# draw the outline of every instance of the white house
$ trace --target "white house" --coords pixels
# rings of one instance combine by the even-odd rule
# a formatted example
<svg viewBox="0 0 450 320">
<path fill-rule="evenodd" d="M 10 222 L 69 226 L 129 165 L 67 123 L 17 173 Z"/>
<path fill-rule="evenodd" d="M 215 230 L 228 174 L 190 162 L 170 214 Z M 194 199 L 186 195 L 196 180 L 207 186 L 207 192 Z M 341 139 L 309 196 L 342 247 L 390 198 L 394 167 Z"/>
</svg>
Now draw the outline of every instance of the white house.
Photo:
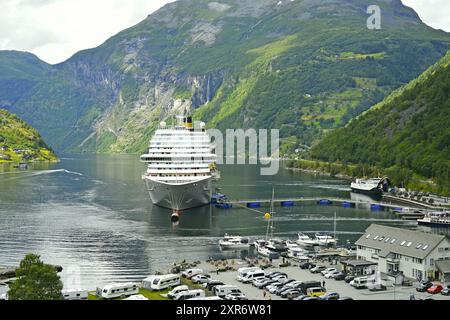
<svg viewBox="0 0 450 320">
<path fill-rule="evenodd" d="M 357 259 L 378 263 L 378 271 L 388 274 L 396 274 L 400 272 L 406 277 L 419 280 L 428 278 L 439 280 L 442 275 L 437 268 L 436 261 L 450 259 L 450 241 L 446 236 L 411 230 L 387 226 L 372 224 L 356 242 L 357 248 Z"/>
</svg>

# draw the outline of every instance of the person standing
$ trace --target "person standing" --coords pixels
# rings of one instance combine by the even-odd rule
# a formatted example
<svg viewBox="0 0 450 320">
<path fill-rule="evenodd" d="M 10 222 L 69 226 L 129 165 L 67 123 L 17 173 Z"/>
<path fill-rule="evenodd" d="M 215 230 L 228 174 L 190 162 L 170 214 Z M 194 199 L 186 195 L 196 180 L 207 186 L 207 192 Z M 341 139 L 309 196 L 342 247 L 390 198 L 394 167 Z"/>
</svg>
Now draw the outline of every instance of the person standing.
<svg viewBox="0 0 450 320">
<path fill-rule="evenodd" d="M 325 284 L 326 284 L 324 280 L 322 283 L 322 287 L 325 288 Z"/>
<path fill-rule="evenodd" d="M 267 293 L 265 289 L 263 291 L 263 298 L 266 299 L 266 297 Z"/>
</svg>

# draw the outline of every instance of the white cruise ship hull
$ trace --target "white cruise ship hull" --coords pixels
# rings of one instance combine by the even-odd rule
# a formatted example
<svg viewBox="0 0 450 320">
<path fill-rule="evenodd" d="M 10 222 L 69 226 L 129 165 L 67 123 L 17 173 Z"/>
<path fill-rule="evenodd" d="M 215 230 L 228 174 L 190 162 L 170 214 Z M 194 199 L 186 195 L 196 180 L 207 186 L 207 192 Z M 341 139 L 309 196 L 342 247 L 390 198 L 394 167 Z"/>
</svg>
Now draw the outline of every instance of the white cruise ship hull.
<svg viewBox="0 0 450 320">
<path fill-rule="evenodd" d="M 208 176 L 208 178 L 197 181 L 184 184 L 172 184 L 164 183 L 147 178 L 145 179 L 149 194 L 153 204 L 159 206 L 175 210 L 184 210 L 202 206 L 210 203 L 211 193 L 211 182 L 212 178 Z"/>
</svg>

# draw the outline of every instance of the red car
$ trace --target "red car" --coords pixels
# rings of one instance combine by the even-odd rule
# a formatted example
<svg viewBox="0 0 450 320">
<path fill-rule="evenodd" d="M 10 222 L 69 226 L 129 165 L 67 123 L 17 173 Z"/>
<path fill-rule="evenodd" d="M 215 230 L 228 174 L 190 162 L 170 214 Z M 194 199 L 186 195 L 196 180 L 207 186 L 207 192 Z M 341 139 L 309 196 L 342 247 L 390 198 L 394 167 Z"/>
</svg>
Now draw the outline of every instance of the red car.
<svg viewBox="0 0 450 320">
<path fill-rule="evenodd" d="M 431 294 L 436 294 L 440 293 L 443 289 L 443 286 L 441 285 L 435 285 L 431 286 L 431 287 L 427 289 L 427 292 Z"/>
</svg>

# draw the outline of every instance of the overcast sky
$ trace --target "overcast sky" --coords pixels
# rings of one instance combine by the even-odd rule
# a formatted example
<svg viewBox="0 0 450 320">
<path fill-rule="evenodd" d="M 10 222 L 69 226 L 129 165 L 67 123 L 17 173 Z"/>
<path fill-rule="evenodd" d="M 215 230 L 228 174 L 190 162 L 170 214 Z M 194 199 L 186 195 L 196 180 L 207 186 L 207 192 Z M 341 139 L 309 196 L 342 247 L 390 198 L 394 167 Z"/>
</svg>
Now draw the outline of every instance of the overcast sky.
<svg viewBox="0 0 450 320">
<path fill-rule="evenodd" d="M 116 33 L 141 21 L 148 15 L 172 0 L 0 0 L 0 50 L 12 49 L 33 52 L 42 59 L 50 63 L 58 63 L 68 59 L 71 55 L 80 50 L 97 46 Z M 414 8 L 425 22 L 432 27 L 445 30 L 450 32 L 450 0 L 401 0 L 407 5 Z"/>
</svg>

